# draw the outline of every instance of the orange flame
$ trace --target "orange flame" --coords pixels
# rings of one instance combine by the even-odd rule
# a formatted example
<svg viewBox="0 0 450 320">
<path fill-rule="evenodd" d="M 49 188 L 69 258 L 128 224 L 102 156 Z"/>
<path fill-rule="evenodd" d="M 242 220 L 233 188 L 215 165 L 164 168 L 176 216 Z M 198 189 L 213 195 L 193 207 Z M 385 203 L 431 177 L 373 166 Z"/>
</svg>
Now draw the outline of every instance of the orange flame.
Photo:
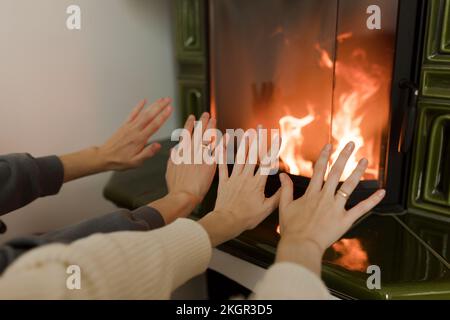
<svg viewBox="0 0 450 320">
<path fill-rule="evenodd" d="M 332 262 L 349 270 L 354 271 L 366 272 L 369 262 L 367 252 L 363 248 L 360 240 L 356 239 L 343 239 L 338 242 L 332 245 L 332 249 L 339 253 L 340 257 Z"/>
<path fill-rule="evenodd" d="M 329 53 L 317 46 L 319 52 L 321 56 L 319 63 L 321 67 L 330 69 L 334 68 L 336 78 L 345 82 L 348 89 L 342 92 L 335 99 L 335 104 L 327 124 L 331 125 L 331 142 L 335 150 L 331 157 L 331 165 L 336 161 L 340 153 L 347 143 L 353 141 L 356 147 L 355 151 L 349 160 L 341 179 L 345 180 L 349 177 L 358 164 L 358 156 L 367 158 L 369 162 L 369 169 L 364 178 L 378 179 L 378 168 L 377 159 L 373 153 L 374 137 L 364 137 L 361 131 L 361 125 L 364 115 L 361 107 L 378 92 L 381 86 L 381 82 L 377 76 L 365 72 L 364 68 L 356 63 L 352 65 L 348 65 L 338 62 L 334 63 L 330 57 Z M 301 175 L 307 177 L 311 177 L 313 173 L 313 161 L 302 158 L 302 145 L 305 138 L 301 131 L 315 120 L 314 112 L 310 111 L 306 117 L 299 119 L 292 116 L 285 116 L 279 120 L 282 139 L 280 158 L 287 167 L 287 171 L 295 175 Z M 352 59 L 365 58 L 365 51 L 358 49 L 353 52 Z M 345 34 L 338 38 L 342 41 L 351 36 L 351 34 Z M 314 110 L 311 105 L 308 110 Z"/>
<path fill-rule="evenodd" d="M 282 145 L 280 149 L 280 157 L 289 168 L 291 174 L 298 175 L 304 175 L 305 172 L 312 173 L 313 167 L 312 163 L 302 158 L 301 147 L 304 140 L 302 133 L 302 128 L 308 125 L 314 121 L 315 116 L 311 114 L 301 119 L 290 116 L 283 117 L 280 121 L 280 125 L 282 137 Z M 297 164 L 299 163 L 303 164 L 300 166 Z"/>
</svg>

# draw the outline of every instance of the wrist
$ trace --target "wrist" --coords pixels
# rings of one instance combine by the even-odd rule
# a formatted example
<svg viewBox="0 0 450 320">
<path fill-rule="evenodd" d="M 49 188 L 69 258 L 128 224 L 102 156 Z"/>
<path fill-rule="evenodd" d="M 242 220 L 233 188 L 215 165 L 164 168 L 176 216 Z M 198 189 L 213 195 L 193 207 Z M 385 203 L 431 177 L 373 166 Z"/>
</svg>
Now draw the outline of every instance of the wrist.
<svg viewBox="0 0 450 320">
<path fill-rule="evenodd" d="M 209 213 L 202 218 L 198 222 L 205 230 L 208 234 L 213 248 L 232 239 L 238 236 L 242 231 L 236 223 L 235 219 L 232 214 L 228 213 L 229 212 L 217 211 L 216 210 Z"/>
<path fill-rule="evenodd" d="M 183 218 L 188 217 L 198 204 L 193 197 L 186 193 L 169 193 L 164 197 L 149 204 L 149 206 L 155 209 L 160 213 L 164 220 L 167 225 L 179 218 Z"/>
<path fill-rule="evenodd" d="M 194 208 L 201 203 L 201 199 L 193 194 L 185 191 L 176 191 L 170 192 L 170 190 L 166 197 L 176 200 L 181 201 L 187 205 L 192 206 L 190 207 Z"/>
<path fill-rule="evenodd" d="M 278 262 L 289 262 L 298 264 L 303 266 L 320 276 L 322 259 L 325 252 L 325 250 L 318 242 L 313 239 L 304 237 L 297 235 L 287 235 L 282 237 L 278 246 L 276 260 Z"/>
<path fill-rule="evenodd" d="M 64 182 L 71 181 L 83 177 L 105 171 L 106 166 L 103 157 L 99 152 L 98 148 L 92 147 L 80 151 L 69 154 L 64 155 L 59 157 L 63 165 L 64 171 Z"/>
<path fill-rule="evenodd" d="M 294 233 L 290 233 L 286 232 L 287 233 L 282 233 L 281 242 L 280 240 L 280 245 L 287 246 L 307 246 L 313 248 L 315 248 L 316 253 L 322 256 L 325 253 L 326 249 L 321 245 L 319 241 L 316 240 L 312 237 L 304 235 Z"/>
<path fill-rule="evenodd" d="M 94 153 L 95 153 L 95 157 L 97 160 L 97 164 L 101 170 L 102 171 L 111 171 L 116 169 L 119 167 L 117 161 L 114 161 L 114 158 L 102 147 L 95 146 L 91 148 Z"/>
</svg>

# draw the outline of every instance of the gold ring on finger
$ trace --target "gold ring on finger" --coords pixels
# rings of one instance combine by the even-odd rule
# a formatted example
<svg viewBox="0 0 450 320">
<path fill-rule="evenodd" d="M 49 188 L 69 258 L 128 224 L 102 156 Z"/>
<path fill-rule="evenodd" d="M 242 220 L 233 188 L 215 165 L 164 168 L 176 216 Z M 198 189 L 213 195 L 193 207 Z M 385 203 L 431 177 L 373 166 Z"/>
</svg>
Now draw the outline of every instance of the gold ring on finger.
<svg viewBox="0 0 450 320">
<path fill-rule="evenodd" d="M 337 191 L 337 194 L 341 196 L 347 200 L 348 200 L 350 196 L 351 195 L 346 192 L 340 189 L 340 190 Z"/>
</svg>

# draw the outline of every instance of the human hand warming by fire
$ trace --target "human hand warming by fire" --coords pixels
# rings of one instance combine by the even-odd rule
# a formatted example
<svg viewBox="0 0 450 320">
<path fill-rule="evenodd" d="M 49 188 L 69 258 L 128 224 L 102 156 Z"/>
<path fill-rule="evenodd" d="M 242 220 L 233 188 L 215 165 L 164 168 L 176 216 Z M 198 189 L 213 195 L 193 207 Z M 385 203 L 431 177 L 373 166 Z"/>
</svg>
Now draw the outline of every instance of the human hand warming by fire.
<svg viewBox="0 0 450 320">
<path fill-rule="evenodd" d="M 279 203 L 280 194 L 280 190 L 268 199 L 264 193 L 268 175 L 263 173 L 263 167 L 259 168 L 255 174 L 256 162 L 253 160 L 257 157 L 258 145 L 258 138 L 240 144 L 236 158 L 239 159 L 245 159 L 244 162 L 236 162 L 230 176 L 226 160 L 219 164 L 219 183 L 217 199 L 214 210 L 199 221 L 209 235 L 212 245 L 216 246 L 238 236 L 243 232 L 254 228 L 258 225 L 270 214 L 275 210 Z M 269 158 L 270 150 L 265 156 Z"/>
<path fill-rule="evenodd" d="M 190 164 L 184 163 L 178 164 L 174 164 L 172 155 L 168 161 L 166 175 L 167 186 L 170 194 L 183 194 L 189 196 L 195 205 L 200 204 L 211 186 L 217 167 L 215 163 L 210 164 L 206 163 Z M 199 120 L 198 125 L 195 124 L 196 120 L 194 115 L 190 115 L 187 120 L 184 127 L 191 137 L 192 141 L 188 144 L 192 159 L 194 158 L 194 153 L 199 152 L 203 152 L 202 148 L 206 146 L 203 143 L 203 136 L 207 130 L 216 128 L 216 119 L 212 118 L 209 113 L 203 113 Z M 178 152 L 174 148 L 171 153 Z"/>
<path fill-rule="evenodd" d="M 348 198 L 356 188 L 367 168 L 368 163 L 366 159 L 362 159 L 348 179 L 344 182 L 341 188 L 336 192 L 340 179 L 356 145 L 352 142 L 346 145 L 329 173 L 327 181 L 324 183 L 328 162 L 332 152 L 332 145 L 327 145 L 322 151 L 319 159 L 316 163 L 311 181 L 303 197 L 293 201 L 293 184 L 290 178 L 285 174 L 281 174 L 280 179 L 282 184 L 279 210 L 280 212 L 280 223 L 281 239 L 277 254 L 277 261 L 288 261 L 302 264 L 320 276 L 321 260 L 325 250 L 338 240 L 357 220 L 381 202 L 385 195 L 385 190 L 380 190 L 348 211 L 345 208 Z"/>
<path fill-rule="evenodd" d="M 110 170 L 124 170 L 138 167 L 147 159 L 152 157 L 159 151 L 161 147 L 159 143 L 153 143 L 147 146 L 148 140 L 161 128 L 171 115 L 173 110 L 171 98 L 161 98 L 146 108 L 147 104 L 147 100 L 142 100 L 133 110 L 126 121 L 107 142 L 98 148 L 99 157 L 106 163 L 105 169 Z"/>
</svg>

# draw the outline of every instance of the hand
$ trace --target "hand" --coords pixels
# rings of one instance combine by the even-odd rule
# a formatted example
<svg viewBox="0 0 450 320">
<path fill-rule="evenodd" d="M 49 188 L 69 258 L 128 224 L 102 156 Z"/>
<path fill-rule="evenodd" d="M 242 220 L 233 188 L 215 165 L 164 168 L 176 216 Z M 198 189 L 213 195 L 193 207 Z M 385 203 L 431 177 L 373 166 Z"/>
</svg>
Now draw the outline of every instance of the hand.
<svg viewBox="0 0 450 320">
<path fill-rule="evenodd" d="M 143 111 L 147 101 L 144 100 L 138 104 L 130 115 L 125 124 L 101 147 L 92 147 L 73 153 L 61 156 L 59 156 L 64 168 L 64 182 L 68 182 L 82 177 L 110 170 L 123 170 L 139 166 L 146 159 L 151 157 L 160 150 L 161 146 L 157 143 L 146 146 L 149 138 L 161 127 L 171 114 L 172 110 L 169 98 L 159 100 L 146 110 Z"/>
<path fill-rule="evenodd" d="M 106 170 L 124 170 L 137 167 L 141 165 L 143 161 L 153 156 L 162 148 L 157 142 L 147 146 L 148 141 L 152 135 L 156 133 L 166 121 L 172 113 L 171 98 L 164 98 L 158 100 L 145 110 L 146 100 L 141 101 L 134 109 L 127 120 L 109 140 L 102 146 L 98 148 L 99 157 L 104 161 Z"/>
<path fill-rule="evenodd" d="M 321 259 L 326 249 L 341 237 L 352 226 L 354 222 L 381 202 L 385 195 L 385 190 L 380 190 L 348 211 L 345 207 L 348 197 L 356 188 L 368 165 L 367 159 L 362 159 L 350 177 L 345 181 L 337 193 L 336 190 L 347 162 L 353 152 L 355 147 L 354 143 L 349 143 L 344 149 L 329 174 L 327 181 L 323 184 L 331 151 L 331 145 L 327 145 L 323 150 L 315 166 L 313 176 L 304 196 L 297 200 L 293 201 L 293 183 L 285 173 L 281 175 L 282 188 L 280 202 L 280 215 L 281 239 L 277 255 L 277 261 L 286 261 L 299 262 L 319 274 L 320 270 Z"/>
<path fill-rule="evenodd" d="M 255 175 L 256 161 L 250 161 L 252 154 L 257 154 L 257 149 L 258 143 L 255 138 L 250 147 L 246 143 L 241 143 L 235 159 L 246 159 L 244 164 L 235 164 L 231 176 L 228 173 L 228 167 L 226 161 L 219 165 L 219 183 L 217 199 L 214 211 L 210 213 L 200 220 L 200 223 L 209 234 L 212 245 L 216 246 L 231 239 L 236 237 L 246 230 L 253 229 L 259 224 L 271 213 L 275 210 L 278 205 L 280 195 L 280 191 L 270 198 L 266 198 L 264 191 L 268 176 L 261 174 L 261 167 Z"/>
<path fill-rule="evenodd" d="M 202 164 L 188 164 L 184 163 L 180 164 L 175 164 L 172 160 L 172 155 L 168 162 L 166 174 L 166 179 L 168 190 L 170 195 L 177 194 L 183 194 L 189 197 L 194 206 L 200 204 L 209 190 L 215 175 L 217 163 L 209 164 L 202 162 Z M 202 150 L 196 150 L 196 148 L 203 148 L 203 133 L 208 129 L 214 129 L 216 125 L 216 119 L 211 119 L 209 113 L 204 113 L 200 119 L 201 126 L 195 126 L 195 117 L 191 115 L 187 120 L 184 127 L 189 133 L 192 141 L 187 145 L 192 156 L 196 152 L 202 152 Z M 176 152 L 175 148 L 172 153 Z"/>
</svg>

